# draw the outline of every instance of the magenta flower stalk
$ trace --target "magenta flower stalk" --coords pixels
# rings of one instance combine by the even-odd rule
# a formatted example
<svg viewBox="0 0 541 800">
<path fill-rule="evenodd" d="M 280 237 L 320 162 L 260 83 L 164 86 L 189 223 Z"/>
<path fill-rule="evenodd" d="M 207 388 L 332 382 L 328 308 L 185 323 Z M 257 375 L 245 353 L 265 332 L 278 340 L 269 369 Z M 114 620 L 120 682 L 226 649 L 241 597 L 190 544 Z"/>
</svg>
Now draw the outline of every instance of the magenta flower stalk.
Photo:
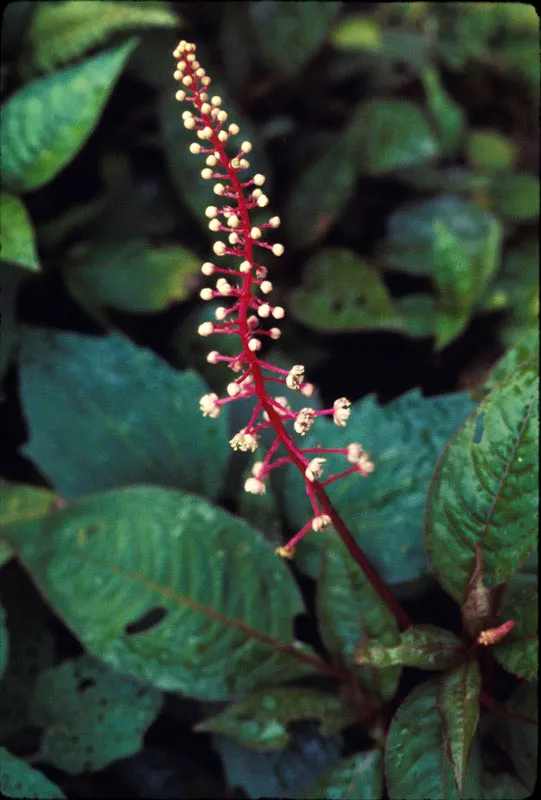
<svg viewBox="0 0 541 800">
<path fill-rule="evenodd" d="M 229 303 L 216 308 L 215 321 L 202 322 L 197 332 L 202 336 L 234 334 L 240 338 L 240 352 L 234 356 L 223 355 L 217 350 L 210 351 L 206 360 L 211 364 L 225 364 L 235 376 L 227 386 L 227 397 L 220 398 L 214 393 L 205 394 L 199 402 L 203 415 L 215 420 L 226 404 L 245 399 L 255 400 L 253 412 L 247 423 L 231 440 L 232 449 L 253 452 L 258 449 L 261 430 L 274 431 L 274 439 L 263 460 L 255 462 L 243 489 L 252 494 L 264 494 L 269 473 L 283 465 L 292 464 L 302 473 L 313 515 L 296 535 L 276 551 L 281 557 L 292 558 L 298 542 L 312 531 L 318 532 L 332 525 L 373 586 L 406 628 L 411 624 L 408 617 L 382 581 L 326 495 L 324 486 L 354 473 L 367 478 L 375 467 L 359 443 L 354 442 L 343 448 L 301 447 L 296 444 L 289 429 L 302 437 L 316 424 L 318 417 L 329 416 L 337 426 L 344 427 L 350 415 L 350 401 L 343 397 L 336 400 L 331 408 L 316 410 L 308 406 L 295 413 L 291 410 L 286 396 L 272 397 L 267 392 L 267 383 L 278 383 L 309 398 L 315 389 L 306 380 L 304 366 L 295 364 L 288 372 L 262 360 L 259 355 L 265 339 L 278 340 L 282 331 L 274 324 L 285 318 L 284 308 L 269 301 L 273 288 L 265 266 L 259 263 L 259 253 L 265 249 L 278 258 L 284 254 L 284 245 L 265 241 L 266 234 L 279 228 L 281 220 L 276 215 L 256 227 L 252 224 L 249 213 L 266 207 L 269 201 L 262 189 L 266 178 L 259 173 L 247 178 L 240 177 L 250 166 L 246 157 L 252 150 L 251 142 L 243 140 L 232 157 L 226 151 L 226 145 L 240 133 L 238 124 L 229 121 L 220 96 L 209 94 L 211 79 L 197 60 L 195 45 L 182 40 L 172 54 L 177 61 L 174 77 L 182 87 L 175 93 L 177 101 L 190 103 L 193 109 L 181 113 L 185 128 L 194 132 L 198 140 L 189 145 L 189 153 L 206 157 L 201 177 L 214 183 L 213 192 L 221 202 L 220 206 L 209 205 L 205 211 L 210 230 L 222 236 L 213 244 L 213 253 L 220 259 L 225 257 L 237 263 L 234 267 L 205 262 L 201 269 L 204 276 L 217 278 L 215 288 L 203 288 L 199 296 L 206 301 L 218 298 Z M 330 454 L 343 457 L 348 466 L 339 473 L 323 477 L 327 458 Z M 287 454 L 276 458 L 280 446 Z M 263 326 L 269 320 L 272 327 Z"/>
</svg>

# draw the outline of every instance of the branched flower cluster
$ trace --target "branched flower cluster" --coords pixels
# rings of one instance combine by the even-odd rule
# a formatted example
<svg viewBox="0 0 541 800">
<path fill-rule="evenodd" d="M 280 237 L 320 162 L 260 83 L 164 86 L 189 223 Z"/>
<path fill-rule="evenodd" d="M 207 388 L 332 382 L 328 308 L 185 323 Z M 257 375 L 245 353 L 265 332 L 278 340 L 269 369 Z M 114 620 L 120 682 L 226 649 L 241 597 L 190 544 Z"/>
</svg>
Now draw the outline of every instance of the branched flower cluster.
<svg viewBox="0 0 541 800">
<path fill-rule="evenodd" d="M 236 266 L 223 266 L 207 261 L 200 268 L 205 277 L 216 277 L 215 288 L 203 288 L 199 296 L 206 301 L 217 298 L 225 302 L 216 309 L 215 320 L 202 323 L 197 332 L 202 336 L 232 334 L 239 336 L 240 352 L 233 356 L 222 355 L 217 349 L 208 353 L 207 360 L 210 364 L 224 363 L 236 376 L 227 386 L 227 396 L 222 398 L 213 392 L 205 395 L 199 400 L 202 414 L 215 420 L 227 403 L 249 399 L 255 402 L 249 421 L 231 440 L 232 449 L 253 452 L 258 449 L 261 430 L 272 429 L 275 436 L 264 458 L 253 465 L 252 474 L 245 482 L 245 491 L 256 495 L 265 493 L 268 476 L 275 469 L 291 462 L 302 472 L 313 513 L 311 519 L 285 546 L 276 549 L 280 555 L 290 558 L 301 538 L 311 530 L 320 531 L 333 522 L 328 508 L 322 507 L 322 487 L 353 473 L 368 476 L 375 467 L 358 442 L 351 443 L 347 448 L 300 447 L 293 441 L 289 428 L 302 437 L 315 425 L 318 417 L 330 416 L 338 427 L 344 427 L 348 421 L 351 403 L 345 398 L 337 399 L 331 408 L 316 410 L 307 406 L 293 413 L 285 396 L 271 397 L 266 386 L 271 382 L 309 398 L 315 389 L 306 381 L 304 366 L 297 365 L 288 370 L 281 369 L 261 359 L 259 355 L 264 339 L 278 340 L 281 334 L 280 327 L 264 325 L 267 321 L 278 322 L 285 317 L 284 308 L 268 301 L 273 288 L 265 266 L 257 262 L 260 250 L 269 250 L 276 258 L 284 254 L 283 244 L 265 242 L 265 234 L 280 227 L 280 218 L 274 215 L 263 224 L 253 225 L 249 213 L 264 208 L 270 203 L 262 188 L 266 178 L 259 173 L 247 178 L 241 176 L 251 167 L 246 157 L 253 149 L 250 141 L 242 141 L 232 156 L 225 150 L 231 139 L 239 134 L 239 125 L 229 121 L 227 112 L 222 109 L 222 98 L 210 92 L 211 80 L 197 60 L 195 45 L 182 40 L 173 53 L 177 62 L 174 78 L 181 84 L 175 99 L 191 104 L 193 109 L 181 113 L 185 128 L 194 132 L 198 140 L 189 145 L 190 154 L 204 156 L 205 165 L 201 172 L 202 178 L 214 182 L 213 192 L 221 202 L 220 206 L 210 205 L 205 210 L 210 230 L 221 235 L 212 248 L 218 258 L 227 257 Z M 327 458 L 331 454 L 342 455 L 351 466 L 322 480 Z M 280 446 L 287 454 L 277 456 Z"/>
</svg>

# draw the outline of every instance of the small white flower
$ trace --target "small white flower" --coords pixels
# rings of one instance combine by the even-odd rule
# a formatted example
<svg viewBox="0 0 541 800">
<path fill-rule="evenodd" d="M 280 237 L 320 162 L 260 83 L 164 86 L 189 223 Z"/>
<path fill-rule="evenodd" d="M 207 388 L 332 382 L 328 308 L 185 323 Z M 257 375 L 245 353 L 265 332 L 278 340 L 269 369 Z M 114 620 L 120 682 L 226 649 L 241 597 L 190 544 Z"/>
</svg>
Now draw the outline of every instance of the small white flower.
<svg viewBox="0 0 541 800">
<path fill-rule="evenodd" d="M 305 370 L 303 365 L 294 365 L 291 369 L 286 377 L 286 386 L 291 390 L 295 390 L 299 389 L 303 381 L 304 374 Z"/>
<path fill-rule="evenodd" d="M 258 438 L 255 434 L 246 433 L 246 429 L 243 429 L 230 440 L 231 447 L 235 450 L 240 450 L 244 452 L 252 451 L 253 452 L 258 448 Z"/>
<path fill-rule="evenodd" d="M 370 475 L 374 470 L 375 466 L 367 453 L 363 453 L 359 459 L 358 464 L 358 468 L 361 475 L 366 476 Z"/>
<path fill-rule="evenodd" d="M 312 529 L 317 532 L 327 527 L 331 524 L 331 519 L 327 514 L 322 514 L 322 515 L 315 517 L 312 522 Z"/>
<path fill-rule="evenodd" d="M 246 480 L 244 486 L 244 490 L 248 493 L 256 495 L 260 495 L 265 494 L 266 490 L 265 483 L 255 477 L 251 477 Z"/>
<path fill-rule="evenodd" d="M 198 335 L 205 337 L 211 335 L 214 331 L 214 326 L 212 322 L 205 322 L 198 326 Z"/>
<path fill-rule="evenodd" d="M 281 244 L 277 243 L 272 246 L 272 254 L 278 257 L 283 255 L 284 251 L 284 246 Z"/>
<path fill-rule="evenodd" d="M 340 427 L 345 427 L 346 423 L 350 416 L 351 410 L 350 411 L 351 403 L 347 398 L 339 398 L 334 402 L 333 407 L 334 411 L 333 416 L 333 420 L 336 425 Z"/>
<path fill-rule="evenodd" d="M 217 418 L 221 411 L 220 405 L 218 404 L 219 400 L 218 396 L 214 392 L 201 397 L 200 402 L 200 409 L 203 415 L 204 416 L 208 416 L 213 419 Z"/>
<path fill-rule="evenodd" d="M 310 461 L 305 471 L 305 476 L 310 482 L 314 482 L 316 480 L 321 476 L 323 464 L 325 463 L 326 459 L 317 457 Z"/>
<path fill-rule="evenodd" d="M 241 391 L 239 384 L 235 382 L 232 382 L 227 385 L 227 394 L 231 397 L 235 397 L 239 395 Z"/>
<path fill-rule="evenodd" d="M 363 451 L 360 443 L 354 443 L 350 444 L 347 449 L 347 461 L 355 465 L 359 460 Z"/>
<path fill-rule="evenodd" d="M 294 423 L 294 429 L 296 433 L 303 436 L 311 429 L 316 417 L 316 412 L 311 408 L 307 407 L 302 409 L 298 414 Z"/>
</svg>

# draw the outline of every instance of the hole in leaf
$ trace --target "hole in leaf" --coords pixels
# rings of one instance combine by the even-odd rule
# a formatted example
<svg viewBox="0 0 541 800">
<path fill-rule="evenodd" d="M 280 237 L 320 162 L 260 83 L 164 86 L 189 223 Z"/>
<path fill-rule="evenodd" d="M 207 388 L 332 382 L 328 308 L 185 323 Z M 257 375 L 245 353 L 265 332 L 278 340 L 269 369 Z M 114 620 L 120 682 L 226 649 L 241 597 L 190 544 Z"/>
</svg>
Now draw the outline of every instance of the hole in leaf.
<svg viewBox="0 0 541 800">
<path fill-rule="evenodd" d="M 339 300 L 334 300 L 332 303 L 332 309 L 335 313 L 339 313 L 343 310 L 344 306 L 343 302 Z"/>
<path fill-rule="evenodd" d="M 473 436 L 473 443 L 477 445 L 481 442 L 483 436 L 484 430 L 484 424 L 485 412 L 480 412 L 477 416 L 475 420 L 475 426 Z"/>
<path fill-rule="evenodd" d="M 166 615 L 166 610 L 161 607 L 157 607 L 151 609 L 143 614 L 136 620 L 125 627 L 125 632 L 130 635 L 147 631 L 158 624 Z"/>
<path fill-rule="evenodd" d="M 88 688 L 95 686 L 95 680 L 90 678 L 88 678 L 80 681 L 78 685 L 78 691 L 83 692 Z"/>
</svg>

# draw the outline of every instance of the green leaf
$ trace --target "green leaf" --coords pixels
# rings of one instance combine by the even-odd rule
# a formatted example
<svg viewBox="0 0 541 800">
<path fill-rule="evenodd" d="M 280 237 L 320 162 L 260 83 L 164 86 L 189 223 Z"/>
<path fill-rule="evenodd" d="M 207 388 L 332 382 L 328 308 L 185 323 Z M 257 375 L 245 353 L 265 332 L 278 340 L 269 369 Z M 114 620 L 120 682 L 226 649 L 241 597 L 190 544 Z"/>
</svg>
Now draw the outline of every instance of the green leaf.
<svg viewBox="0 0 541 800">
<path fill-rule="evenodd" d="M 475 404 L 464 394 L 449 395 L 436 398 L 423 398 L 419 391 L 412 391 L 382 408 L 371 395 L 353 404 L 347 428 L 341 429 L 320 419 L 304 437 L 303 446 L 346 447 L 352 441 L 360 442 L 375 464 L 375 471 L 367 478 L 353 475 L 329 485 L 328 494 L 358 542 L 386 583 L 396 584 L 414 581 L 429 574 L 423 539 L 423 517 L 429 481 L 442 448 Z M 284 506 L 293 529 L 299 529 L 311 514 L 300 475 L 288 473 L 284 488 Z M 313 576 L 317 575 L 321 548 L 329 532 L 311 533 L 301 541 L 295 559 L 301 568 Z M 326 466 L 324 478 L 344 468 L 343 458 L 330 455 Z"/>
<path fill-rule="evenodd" d="M 2 125 L 0 133 L 0 175 L 8 185 L 18 191 L 28 191 L 39 188 L 53 179 L 76 155 L 92 133 L 111 92 L 128 58 L 137 43 L 135 38 L 117 47 L 88 59 L 75 66 L 56 71 L 23 87 L 5 101 L 2 110 Z"/>
<path fill-rule="evenodd" d="M 377 52 L 381 51 L 383 44 L 383 32 L 377 21 L 373 18 L 369 16 L 363 16 L 349 15 L 351 16 L 341 17 L 339 22 L 333 29 L 330 39 L 332 44 L 340 50 L 356 50 L 372 52 Z"/>
<path fill-rule="evenodd" d="M 5 671 L 9 658 L 9 641 L 8 634 L 5 622 L 6 622 L 6 615 L 2 606 L 0 604 L 0 679 L 1 679 Z"/>
<path fill-rule="evenodd" d="M 537 776 L 538 746 L 538 687 L 534 684 L 521 684 L 505 704 L 506 709 L 516 717 L 510 716 L 492 715 L 491 723 L 491 731 L 495 738 L 498 745 L 510 756 L 518 776 L 530 793 L 534 792 Z M 526 722 L 529 718 L 533 722 Z"/>
<path fill-rule="evenodd" d="M 513 173 L 513 174 L 499 176 L 492 184 L 490 188 L 490 197 L 494 209 L 504 220 L 515 223 L 534 221 L 539 217 L 540 203 L 540 182 L 537 176 L 526 174 Z"/>
<path fill-rule="evenodd" d="M 400 328 L 401 321 L 394 309 L 390 294 L 376 270 L 352 251 L 346 249 L 330 248 L 317 252 L 303 268 L 304 282 L 294 290 L 290 302 L 290 312 L 294 319 L 315 330 L 326 332 L 349 332 L 367 329 Z"/>
<path fill-rule="evenodd" d="M 325 668 L 309 648 L 292 643 L 292 618 L 304 609 L 289 571 L 264 540 L 248 524 L 197 497 L 156 487 L 138 487 L 94 495 L 75 502 L 68 507 L 10 533 L 10 542 L 48 602 L 90 653 L 119 671 L 168 691 L 177 691 L 205 700 L 221 700 Z"/>
<path fill-rule="evenodd" d="M 258 692 L 231 704 L 221 713 L 205 720 L 196 726 L 197 731 L 220 733 L 229 737 L 246 747 L 265 752 L 283 749 L 290 743 L 291 735 L 287 728 L 287 724 L 301 720 L 312 719 L 318 720 L 320 732 L 324 736 L 329 736 L 356 722 L 359 715 L 338 696 L 307 688 L 281 688 Z"/>
<path fill-rule="evenodd" d="M 25 761 L 15 757 L 4 748 L 0 746 L 0 794 L 6 798 L 36 798 L 36 800 L 51 800 L 65 797 L 60 788 L 47 779 L 42 773 L 28 765 Z"/>
<path fill-rule="evenodd" d="M 287 200 L 284 218 L 288 238 L 296 248 L 309 247 L 324 238 L 337 219 L 339 219 L 353 194 L 357 180 L 358 143 L 359 135 L 357 120 L 355 116 L 345 129 L 332 137 L 316 150 L 316 154 L 293 182 L 293 187 Z"/>
<path fill-rule="evenodd" d="M 435 243 L 437 223 L 443 224 L 450 233 L 461 245 L 476 269 L 482 267 L 488 257 L 492 252 L 495 228 L 499 227 L 497 220 L 492 214 L 476 205 L 451 195 L 441 195 L 429 200 L 412 201 L 403 205 L 390 215 L 387 226 L 387 235 L 380 254 L 388 267 L 404 271 L 414 275 L 423 275 L 432 276 L 435 272 Z M 484 276 L 487 270 L 481 268 L 481 272 Z"/>
<path fill-rule="evenodd" d="M 34 10 L 27 36 L 27 49 L 26 60 L 30 60 L 40 71 L 47 71 L 76 58 L 106 41 L 113 33 L 143 27 L 179 27 L 179 17 L 164 3 L 155 1 L 138 3 L 97 0 L 86 0 L 82 3 L 76 0 L 61 3 L 53 2 L 40 2 Z"/>
<path fill-rule="evenodd" d="M 435 670 L 446 669 L 455 665 L 462 660 L 463 644 L 457 636 L 449 631 L 430 625 L 419 625 L 409 628 L 401 634 L 399 643 L 393 646 L 385 646 L 376 641 L 368 641 L 357 648 L 355 658 L 356 664 L 371 664 L 381 669 L 396 665 L 411 666 L 429 670 Z"/>
<path fill-rule="evenodd" d="M 249 10 L 254 35 L 258 45 L 258 51 L 266 66 L 271 70 L 286 77 L 291 77 L 299 73 L 322 46 L 330 30 L 332 22 L 340 7 L 340 3 L 334 1 L 322 3 L 311 0 L 300 3 L 293 3 L 283 0 L 260 0 L 260 2 L 250 5 Z"/>
<path fill-rule="evenodd" d="M 478 661 L 474 658 L 459 666 L 443 677 L 438 696 L 437 705 L 442 718 L 443 731 L 448 755 L 453 766 L 458 790 L 462 796 L 471 745 L 476 732 L 479 718 L 481 683 L 481 675 Z"/>
<path fill-rule="evenodd" d="M 21 352 L 21 395 L 24 412 L 30 428 L 30 439 L 24 450 L 64 497 L 70 499 L 90 492 L 142 482 L 182 488 L 212 497 L 218 496 L 225 479 L 230 452 L 226 419 L 222 417 L 210 422 L 202 417 L 198 401 L 207 387 L 194 372 L 177 373 L 151 352 L 138 347 L 120 335 L 97 338 L 30 328 L 24 334 Z"/>
<path fill-rule="evenodd" d="M 484 251 L 476 258 L 472 257 L 456 235 L 442 220 L 435 220 L 434 225 L 433 256 L 434 280 L 438 290 L 438 296 L 436 320 L 437 346 L 441 349 L 461 333 L 469 321 L 473 307 L 499 266 L 501 242 L 501 231 L 497 222 L 492 220 L 486 239 Z"/>
<path fill-rule="evenodd" d="M 395 300 L 395 304 L 399 313 L 403 320 L 403 324 L 406 330 L 403 331 L 406 335 L 423 338 L 433 336 L 435 332 L 436 324 L 436 306 L 435 299 L 432 295 L 424 294 L 413 294 L 404 296 Z"/>
<path fill-rule="evenodd" d="M 194 219 L 209 237 L 208 220 L 204 213 L 207 206 L 215 201 L 210 182 L 201 178 L 201 171 L 204 165 L 204 156 L 190 154 L 189 149 L 190 144 L 197 140 L 193 131 L 188 130 L 182 125 L 181 114 L 185 106 L 175 99 L 175 83 L 171 77 L 171 85 L 161 92 L 158 102 L 163 147 L 171 176 L 180 198 L 190 211 Z M 222 98 L 222 107 L 227 110 L 230 120 L 238 124 L 242 134 L 242 140 L 247 139 L 253 143 L 253 151 L 250 156 L 251 173 L 260 172 L 266 176 L 266 191 L 272 189 L 272 169 L 259 143 L 261 138 L 257 128 L 249 117 L 245 116 L 229 95 L 226 87 L 213 79 L 212 92 Z M 237 152 L 239 144 L 234 142 L 233 137 L 230 153 Z M 199 58 L 204 66 L 206 62 L 204 52 Z M 254 216 L 254 224 L 258 220 Z M 268 219 L 267 213 L 264 221 Z"/>
<path fill-rule="evenodd" d="M 383 782 L 383 766 L 381 753 L 376 749 L 365 751 L 345 758 L 325 773 L 315 785 L 311 786 L 307 797 L 322 800 L 375 800 L 380 800 L 384 793 Z"/>
<path fill-rule="evenodd" d="M 413 689 L 394 715 L 387 737 L 386 746 L 386 772 L 388 791 L 390 800 L 417 800 L 421 797 L 433 800 L 458 800 L 459 796 L 453 776 L 453 770 L 445 753 L 442 725 L 436 702 L 440 683 L 439 679 L 433 679 Z M 471 796 L 468 792 L 465 797 Z"/>
<path fill-rule="evenodd" d="M 517 342 L 514 347 L 510 348 L 501 360 L 495 366 L 485 384 L 485 389 L 489 391 L 510 377 L 516 368 L 527 361 L 537 362 L 539 358 L 539 330 L 533 329 L 523 335 Z"/>
<path fill-rule="evenodd" d="M 1 231 L 0 253 L 3 260 L 34 272 L 39 271 L 40 266 L 36 249 L 35 235 L 32 223 L 22 200 L 18 197 L 3 191 L 0 195 L 0 209 Z"/>
<path fill-rule="evenodd" d="M 337 536 L 332 535 L 323 551 L 321 567 L 317 587 L 317 614 L 319 629 L 324 643 L 331 654 L 339 663 L 350 665 L 358 663 L 355 651 L 365 636 L 381 647 L 397 645 L 399 639 L 398 627 L 395 617 L 366 578 L 361 570 L 351 557 L 345 546 Z M 395 694 L 400 674 L 399 668 L 382 673 L 364 668 L 361 676 L 366 684 L 375 688 L 383 698 L 391 698 Z"/>
<path fill-rule="evenodd" d="M 428 66 L 421 72 L 428 108 L 431 116 L 438 131 L 442 151 L 447 154 L 455 152 L 461 143 L 466 119 L 463 109 L 453 101 L 442 85 L 439 73 L 432 66 Z"/>
<path fill-rule="evenodd" d="M 376 175 L 411 166 L 432 161 L 439 153 L 439 145 L 423 113 L 413 104 L 399 100 L 373 100 L 364 104 L 356 115 L 359 127 L 359 136 L 357 147 L 360 168 L 364 173 Z"/>
<path fill-rule="evenodd" d="M 0 481 L 0 568 L 13 554 L 10 547 L 1 537 L 15 526 L 44 515 L 56 507 L 57 499 L 54 493 L 47 489 L 2 481 Z"/>
<path fill-rule="evenodd" d="M 76 297 L 79 293 L 92 299 L 100 305 L 134 313 L 151 313 L 163 310 L 174 302 L 184 300 L 193 290 L 197 284 L 196 274 L 200 266 L 200 258 L 182 247 L 153 248 L 142 239 L 97 248 L 74 264 L 70 264 L 65 271 L 68 286 Z"/>
<path fill-rule="evenodd" d="M 248 749 L 227 737 L 217 735 L 213 736 L 213 744 L 221 757 L 228 786 L 232 789 L 239 787 L 248 798 L 286 798 L 303 797 L 313 782 L 323 775 L 326 770 L 339 761 L 342 737 L 338 734 L 325 738 L 319 733 L 315 723 L 300 723 L 292 738 L 292 743 L 279 753 L 264 753 Z"/>
<path fill-rule="evenodd" d="M 520 585 L 509 585 L 507 589 L 500 613 L 500 623 L 512 620 L 516 623 L 514 629 L 493 647 L 494 657 L 508 671 L 528 680 L 538 680 L 538 594 L 537 587 Z"/>
<path fill-rule="evenodd" d="M 155 689 L 138 684 L 132 680 L 116 673 L 85 655 L 42 672 L 38 679 L 29 715 L 31 724 L 42 729 L 39 750 L 39 761 L 45 761 L 70 774 L 100 770 L 117 760 L 136 753 L 143 747 L 143 736 L 158 714 L 162 703 L 162 694 Z"/>
<path fill-rule="evenodd" d="M 461 604 L 465 601 L 479 546 L 484 572 L 484 584 L 490 588 L 508 579 L 537 545 L 537 470 L 538 412 L 537 376 L 534 369 L 526 365 L 515 372 L 507 382 L 495 388 L 470 416 L 446 448 L 434 474 L 429 493 L 426 518 L 427 550 L 434 571 L 443 588 Z"/>
<path fill-rule="evenodd" d="M 490 173 L 494 172 L 499 173 L 513 168 L 517 157 L 516 147 L 512 141 L 496 131 L 488 130 L 474 130 L 469 133 L 467 145 L 467 152 L 470 164 L 477 171 Z M 499 175 L 497 181 L 505 180 L 505 176 Z"/>
</svg>

